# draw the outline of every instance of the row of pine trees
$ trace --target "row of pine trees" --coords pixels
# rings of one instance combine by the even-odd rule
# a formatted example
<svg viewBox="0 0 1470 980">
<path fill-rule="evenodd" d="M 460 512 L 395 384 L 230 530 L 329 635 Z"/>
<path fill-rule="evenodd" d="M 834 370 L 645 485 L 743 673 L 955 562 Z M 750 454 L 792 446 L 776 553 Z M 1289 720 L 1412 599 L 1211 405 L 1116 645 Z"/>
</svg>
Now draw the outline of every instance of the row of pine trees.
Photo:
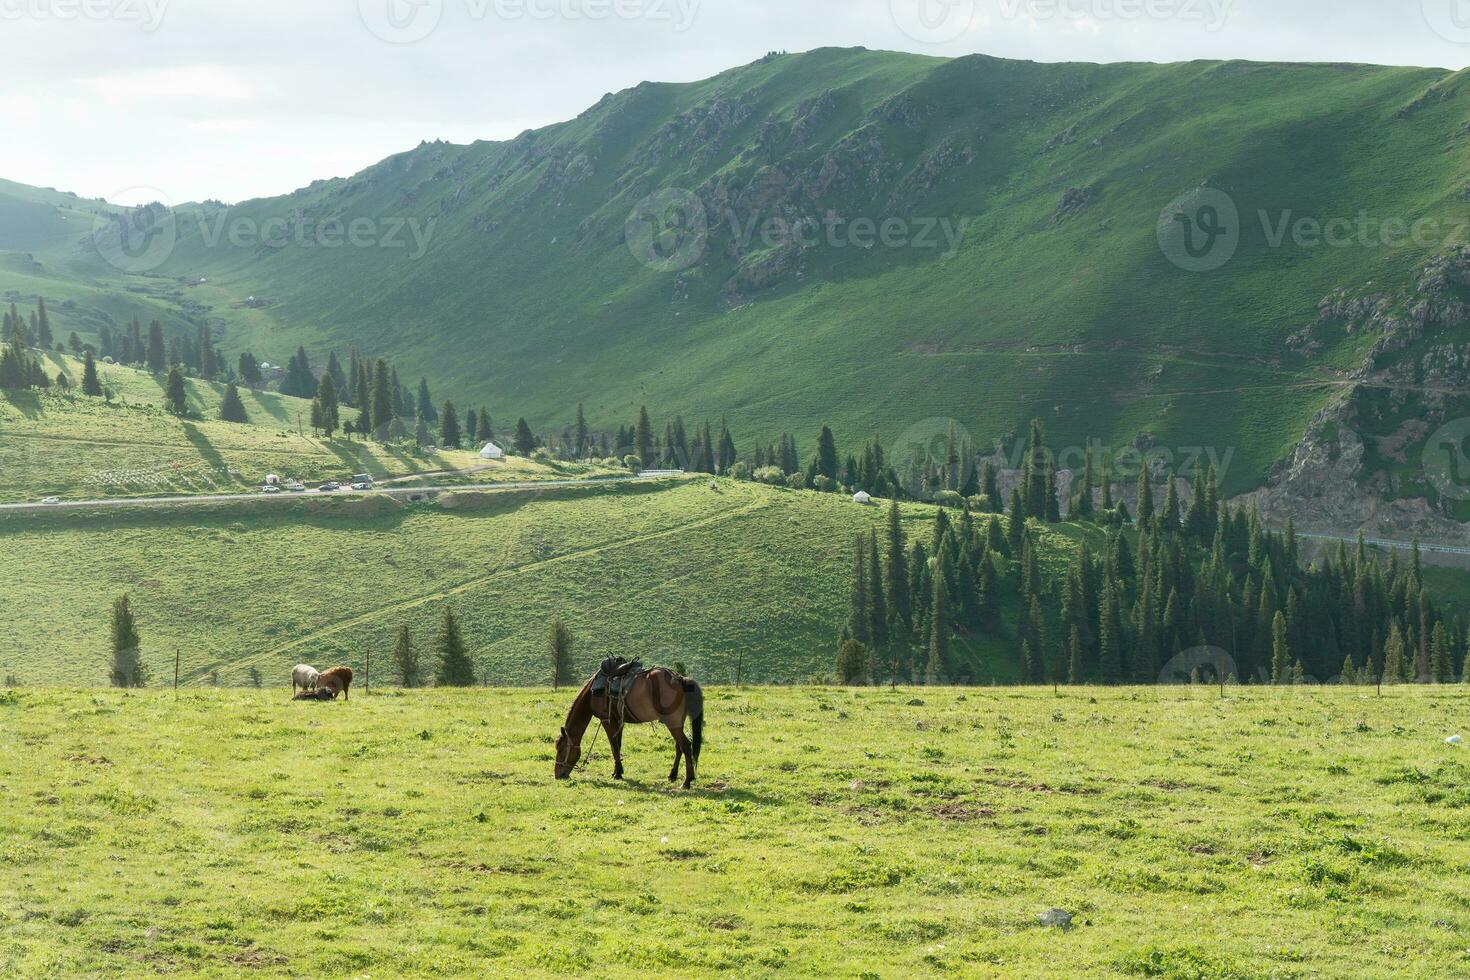
<svg viewBox="0 0 1470 980">
<path fill-rule="evenodd" d="M 1046 532 L 1043 524 L 1054 495 L 1030 493 L 1049 479 L 1043 465 L 1016 487 L 1010 517 L 940 508 L 929 534 L 908 541 L 897 500 L 891 501 L 885 528 L 858 537 L 853 554 L 851 598 L 838 656 L 839 671 L 849 682 L 877 675 L 905 681 L 962 682 L 982 679 L 996 667 L 975 652 L 975 641 L 988 636 L 1014 652 L 1013 674 L 1025 683 L 1155 683 L 1181 652 L 1210 647 L 1225 651 L 1229 666 L 1211 665 L 1221 681 L 1286 684 L 1310 678 L 1363 682 L 1450 681 L 1463 675 L 1470 633 L 1463 618 L 1446 615 L 1427 593 L 1417 547 L 1409 561 L 1371 558 L 1361 541 L 1353 550 L 1343 544 L 1315 564 L 1304 563 L 1295 531 L 1269 532 L 1254 513 L 1218 502 L 1213 473 L 1199 474 L 1189 506 L 1182 506 L 1172 480 L 1163 505 L 1155 510 L 1148 480 L 1141 482 L 1137 516 L 1128 525 L 1090 513 L 1074 516 L 1082 532 L 1064 569 L 1042 566 L 1040 540 L 1054 553 L 1068 538 Z"/>
</svg>

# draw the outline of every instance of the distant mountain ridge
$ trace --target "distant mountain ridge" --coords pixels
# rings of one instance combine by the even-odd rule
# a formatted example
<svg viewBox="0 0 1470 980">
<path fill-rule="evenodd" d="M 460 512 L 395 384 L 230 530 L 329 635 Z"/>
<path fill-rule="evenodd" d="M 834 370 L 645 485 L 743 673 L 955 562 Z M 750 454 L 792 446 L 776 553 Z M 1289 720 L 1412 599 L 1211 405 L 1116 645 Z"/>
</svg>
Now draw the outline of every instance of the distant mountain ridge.
<svg viewBox="0 0 1470 980">
<path fill-rule="evenodd" d="M 1046 419 L 1054 446 L 1153 447 L 1180 459 L 1203 447 L 1232 460 L 1227 489 L 1251 490 L 1292 457 L 1313 419 L 1354 397 L 1385 324 L 1362 330 L 1321 312 L 1325 299 L 1345 291 L 1412 292 L 1423 271 L 1452 252 L 1457 232 L 1391 246 L 1314 244 L 1296 225 L 1372 216 L 1408 223 L 1465 212 L 1470 111 L 1461 74 L 1431 69 L 1241 63 L 1046 65 L 976 56 L 951 60 L 862 50 L 828 49 L 768 58 L 689 85 L 647 83 L 605 97 L 575 119 L 497 143 L 426 143 L 347 178 L 319 182 L 280 198 L 176 208 L 176 241 L 157 265 L 127 278 L 98 260 L 85 235 L 36 234 L 25 272 L 0 255 L 0 288 L 78 290 L 76 308 L 151 303 L 179 330 L 205 319 L 225 346 L 277 357 L 301 344 L 315 355 L 356 346 L 430 378 L 436 389 L 552 430 L 568 423 L 579 400 L 596 426 L 616 427 L 647 402 L 656 417 L 728 415 L 741 452 L 784 431 L 807 433 L 830 421 L 846 448 L 875 431 L 890 444 L 928 440 L 952 419 L 981 446 L 993 445 L 1033 415 Z M 1421 493 L 1442 506 L 1406 445 L 1353 477 L 1387 496 Z M 1470 342 L 1464 320 L 1447 317 L 1398 340 L 1397 361 Z M 1216 194 L 1237 214 L 1232 233 L 1210 238 L 1204 221 Z M 1451 395 L 1422 408 L 1431 422 L 1463 411 Z"/>
</svg>

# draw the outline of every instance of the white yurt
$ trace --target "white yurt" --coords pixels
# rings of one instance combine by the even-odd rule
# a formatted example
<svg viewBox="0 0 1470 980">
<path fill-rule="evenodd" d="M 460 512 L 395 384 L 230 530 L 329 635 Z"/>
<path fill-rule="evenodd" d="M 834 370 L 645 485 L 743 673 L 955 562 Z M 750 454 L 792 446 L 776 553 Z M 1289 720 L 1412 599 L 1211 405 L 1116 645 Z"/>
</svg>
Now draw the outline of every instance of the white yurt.
<svg viewBox="0 0 1470 980">
<path fill-rule="evenodd" d="M 852 499 L 854 503 L 862 505 L 869 505 L 873 502 L 871 497 L 866 491 L 859 491 L 858 493 L 854 494 Z"/>
<path fill-rule="evenodd" d="M 479 454 L 481 458 L 498 460 L 504 458 L 504 451 L 493 442 L 488 442 L 482 449 Z"/>
</svg>

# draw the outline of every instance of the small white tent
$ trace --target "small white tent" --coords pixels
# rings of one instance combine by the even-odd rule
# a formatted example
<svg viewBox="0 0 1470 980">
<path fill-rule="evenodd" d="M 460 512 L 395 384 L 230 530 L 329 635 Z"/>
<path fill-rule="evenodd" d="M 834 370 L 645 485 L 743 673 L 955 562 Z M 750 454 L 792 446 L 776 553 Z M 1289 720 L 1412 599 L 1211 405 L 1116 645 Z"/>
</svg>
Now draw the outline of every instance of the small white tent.
<svg viewBox="0 0 1470 980">
<path fill-rule="evenodd" d="M 852 497 L 853 502 L 862 505 L 868 505 L 872 503 L 872 498 L 866 491 L 860 491 Z"/>
<path fill-rule="evenodd" d="M 488 442 L 480 452 L 480 457 L 484 459 L 502 459 L 504 456 L 504 451 L 492 442 Z"/>
</svg>

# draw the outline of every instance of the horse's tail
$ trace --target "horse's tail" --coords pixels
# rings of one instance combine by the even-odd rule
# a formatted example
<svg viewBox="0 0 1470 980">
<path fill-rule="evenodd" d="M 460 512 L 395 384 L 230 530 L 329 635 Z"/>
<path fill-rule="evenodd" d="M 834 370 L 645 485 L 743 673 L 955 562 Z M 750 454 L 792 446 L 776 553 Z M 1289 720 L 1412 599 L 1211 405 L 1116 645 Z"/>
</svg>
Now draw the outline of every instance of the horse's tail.
<svg viewBox="0 0 1470 980">
<path fill-rule="evenodd" d="M 682 683 L 686 701 L 686 712 L 692 723 L 692 749 L 694 760 L 697 767 L 702 744 L 704 721 L 704 701 L 702 689 L 698 683 L 691 679 L 683 678 Z"/>
</svg>

